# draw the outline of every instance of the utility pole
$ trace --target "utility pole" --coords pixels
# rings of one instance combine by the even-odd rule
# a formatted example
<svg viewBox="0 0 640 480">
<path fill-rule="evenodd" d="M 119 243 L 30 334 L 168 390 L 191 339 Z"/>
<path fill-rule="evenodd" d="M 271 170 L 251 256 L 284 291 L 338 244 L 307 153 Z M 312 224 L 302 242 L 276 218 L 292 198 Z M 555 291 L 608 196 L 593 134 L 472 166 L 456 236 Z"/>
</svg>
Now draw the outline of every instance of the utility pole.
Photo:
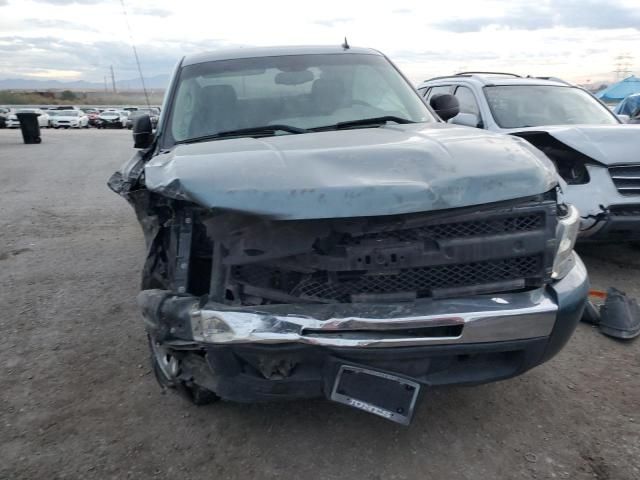
<svg viewBox="0 0 640 480">
<path fill-rule="evenodd" d="M 116 87 L 115 78 L 114 72 L 113 65 L 110 66 L 112 84 L 113 92 L 113 93 L 117 93 Z"/>
<path fill-rule="evenodd" d="M 615 68 L 614 72 L 617 80 L 621 80 L 631 75 L 631 60 L 632 58 L 630 54 L 626 53 L 619 55 L 615 57 Z"/>
<path fill-rule="evenodd" d="M 107 93 L 108 91 L 107 77 L 108 76 L 104 75 L 104 92 Z"/>
</svg>

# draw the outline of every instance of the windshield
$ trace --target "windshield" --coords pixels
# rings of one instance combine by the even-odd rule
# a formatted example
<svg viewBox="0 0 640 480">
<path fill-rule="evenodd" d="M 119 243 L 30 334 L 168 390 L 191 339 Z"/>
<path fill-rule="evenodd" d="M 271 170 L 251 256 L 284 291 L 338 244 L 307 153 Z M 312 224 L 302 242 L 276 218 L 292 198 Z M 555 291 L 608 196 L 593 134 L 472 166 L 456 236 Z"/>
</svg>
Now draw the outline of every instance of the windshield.
<svg viewBox="0 0 640 480">
<path fill-rule="evenodd" d="M 59 116 L 76 117 L 78 116 L 78 112 L 76 111 L 63 111 L 58 114 Z"/>
<path fill-rule="evenodd" d="M 505 86 L 490 86 L 484 87 L 486 98 L 496 123 L 503 128 L 519 128 L 539 126 L 578 124 L 606 125 L 619 123 L 612 113 L 589 94 L 579 88 L 547 85 L 507 85 Z"/>
<path fill-rule="evenodd" d="M 187 66 L 182 69 L 169 123 L 170 127 L 166 135 L 169 143 L 210 135 L 226 131 L 271 125 L 285 125 L 302 129 L 315 128 L 343 122 L 376 117 L 393 116 L 413 122 L 435 121 L 433 117 L 418 95 L 399 73 L 383 56 L 362 54 L 310 54 L 302 55 L 263 57 L 217 61 Z"/>
</svg>

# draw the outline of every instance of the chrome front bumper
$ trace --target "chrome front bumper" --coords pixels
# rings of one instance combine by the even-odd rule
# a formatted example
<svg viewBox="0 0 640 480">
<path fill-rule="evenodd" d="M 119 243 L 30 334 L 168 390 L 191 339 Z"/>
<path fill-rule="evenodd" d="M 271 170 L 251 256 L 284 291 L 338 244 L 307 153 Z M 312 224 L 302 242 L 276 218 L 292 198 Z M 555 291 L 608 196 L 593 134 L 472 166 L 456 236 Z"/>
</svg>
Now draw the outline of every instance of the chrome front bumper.
<svg viewBox="0 0 640 480">
<path fill-rule="evenodd" d="M 426 300 L 422 302 L 390 304 L 348 304 L 328 305 L 306 304 L 232 308 L 228 306 L 209 303 L 201 306 L 197 298 L 177 296 L 168 291 L 148 290 L 141 292 L 137 299 L 148 327 L 166 340 L 179 342 L 190 341 L 211 345 L 296 343 L 332 347 L 387 347 L 466 344 L 520 340 L 550 336 L 558 319 L 562 314 L 563 297 L 573 297 L 577 301 L 585 301 L 588 289 L 587 273 L 582 261 L 576 256 L 575 265 L 567 276 L 548 287 L 527 292 L 476 296 L 460 299 Z"/>
</svg>

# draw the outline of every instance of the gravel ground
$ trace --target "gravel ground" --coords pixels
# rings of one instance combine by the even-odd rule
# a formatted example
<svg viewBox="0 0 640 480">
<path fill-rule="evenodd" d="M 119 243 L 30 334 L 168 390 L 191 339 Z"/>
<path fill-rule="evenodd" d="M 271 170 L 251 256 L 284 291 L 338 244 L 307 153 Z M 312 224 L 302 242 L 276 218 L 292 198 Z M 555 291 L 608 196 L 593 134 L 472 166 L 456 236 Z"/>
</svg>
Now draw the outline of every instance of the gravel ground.
<svg viewBox="0 0 640 480">
<path fill-rule="evenodd" d="M 631 480 L 640 478 L 640 342 L 622 343 L 608 339 L 587 325 L 581 324 L 567 347 L 553 360 L 516 379 L 477 387 L 442 388 L 426 391 L 410 428 L 400 427 L 364 413 L 321 400 L 249 406 L 223 402 L 205 407 L 194 407 L 172 393 L 163 395 L 150 372 L 142 323 L 134 301 L 144 254 L 143 239 L 130 207 L 104 185 L 108 177 L 132 152 L 129 131 L 43 131 L 42 145 L 21 145 L 18 131 L 0 130 L 0 368 L 0 479 L 244 478 L 369 479 L 495 479 L 550 478 Z M 624 246 L 599 246 L 581 250 L 597 288 L 615 285 L 640 298 L 640 254 Z"/>
</svg>

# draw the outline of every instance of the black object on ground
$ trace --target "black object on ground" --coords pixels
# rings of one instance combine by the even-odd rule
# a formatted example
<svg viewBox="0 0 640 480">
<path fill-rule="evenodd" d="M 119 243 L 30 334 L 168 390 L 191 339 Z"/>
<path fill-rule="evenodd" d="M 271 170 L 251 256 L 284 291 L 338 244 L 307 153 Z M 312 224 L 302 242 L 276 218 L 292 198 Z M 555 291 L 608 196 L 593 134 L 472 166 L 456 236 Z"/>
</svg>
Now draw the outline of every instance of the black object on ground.
<svg viewBox="0 0 640 480">
<path fill-rule="evenodd" d="M 614 288 L 610 288 L 607 293 L 607 299 L 600 312 L 600 320 L 599 327 L 602 333 L 616 338 L 625 339 L 629 339 L 634 338 L 640 334 L 640 307 L 635 299 L 628 298 L 625 293 Z"/>
<path fill-rule="evenodd" d="M 39 114 L 28 112 L 23 113 L 17 113 L 16 115 L 20 123 L 24 144 L 37 144 L 41 143 L 40 130 L 38 119 Z"/>
<path fill-rule="evenodd" d="M 598 326 L 601 332 L 606 335 L 611 337 L 625 340 L 634 338 L 640 335 L 640 306 L 636 300 L 628 297 L 625 293 L 612 287 L 608 289 L 605 304 L 599 309 L 589 301 L 581 320 L 586 323 Z"/>
<path fill-rule="evenodd" d="M 586 305 L 581 321 L 593 325 L 599 325 L 600 321 L 600 312 L 597 306 L 593 302 L 589 301 Z"/>
</svg>

